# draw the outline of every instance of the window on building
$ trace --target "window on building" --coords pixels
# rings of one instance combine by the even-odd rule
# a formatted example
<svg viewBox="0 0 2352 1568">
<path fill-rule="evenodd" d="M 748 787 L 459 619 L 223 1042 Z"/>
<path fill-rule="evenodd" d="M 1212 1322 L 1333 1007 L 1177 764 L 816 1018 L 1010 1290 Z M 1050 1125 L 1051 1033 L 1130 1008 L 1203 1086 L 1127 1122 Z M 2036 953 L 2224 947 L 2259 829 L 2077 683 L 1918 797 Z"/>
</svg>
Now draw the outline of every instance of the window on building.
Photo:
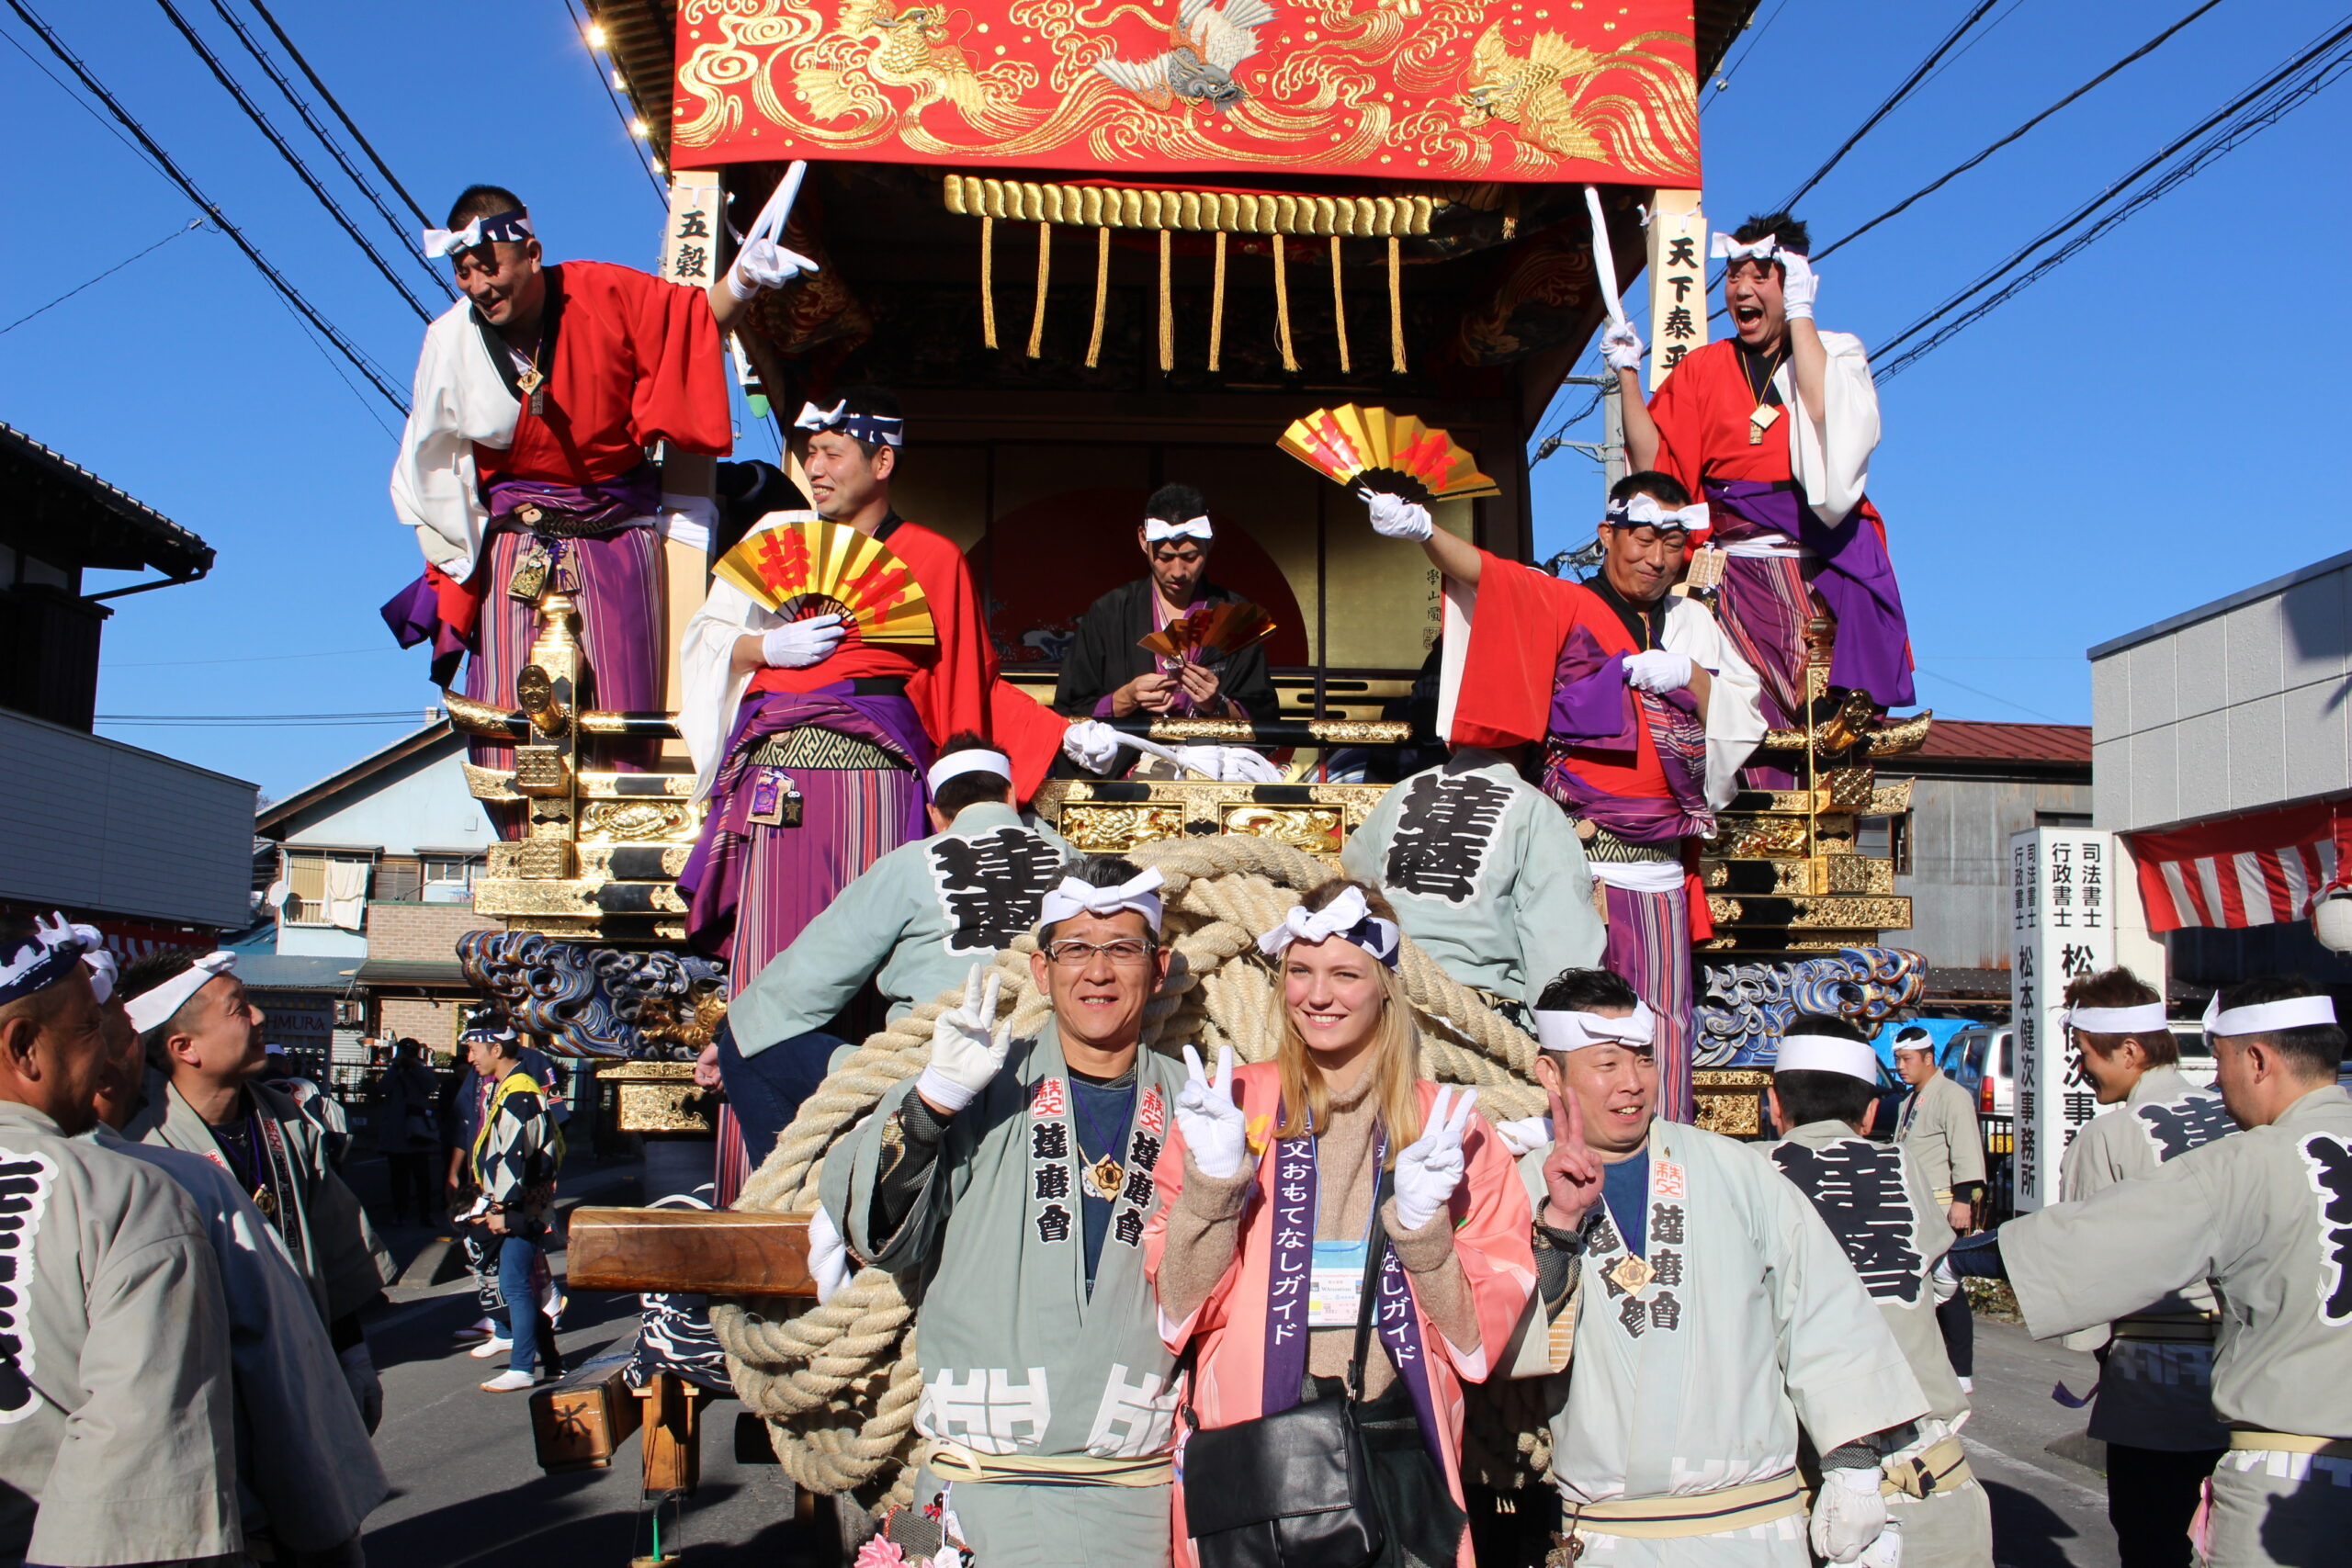
<svg viewBox="0 0 2352 1568">
<path fill-rule="evenodd" d="M 1912 874 L 1911 824 L 1908 816 L 1864 818 L 1859 825 L 1856 839 L 1856 852 L 1869 857 L 1892 861 L 1894 874 L 1900 876 Z"/>
<path fill-rule="evenodd" d="M 484 857 L 454 855 L 437 855 L 427 853 L 422 857 L 422 884 L 427 890 L 437 886 L 470 889 L 484 869 Z"/>
<path fill-rule="evenodd" d="M 285 924 L 299 926 L 341 926 L 352 930 L 361 929 L 371 861 L 369 856 L 286 849 L 286 877 L 291 891 L 282 912 Z"/>
</svg>

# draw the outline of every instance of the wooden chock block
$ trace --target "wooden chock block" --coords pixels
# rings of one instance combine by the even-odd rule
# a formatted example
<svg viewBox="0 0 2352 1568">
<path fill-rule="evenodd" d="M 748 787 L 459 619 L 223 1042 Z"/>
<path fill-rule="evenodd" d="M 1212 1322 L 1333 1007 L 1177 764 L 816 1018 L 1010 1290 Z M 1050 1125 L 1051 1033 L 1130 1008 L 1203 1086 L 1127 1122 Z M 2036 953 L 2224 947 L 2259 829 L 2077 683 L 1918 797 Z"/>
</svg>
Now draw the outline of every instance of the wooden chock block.
<svg viewBox="0 0 2352 1568">
<path fill-rule="evenodd" d="M 533 1392 L 528 1402 L 538 1465 L 548 1474 L 609 1467 L 615 1451 L 639 1428 L 643 1406 L 625 1381 L 634 1340 L 625 1340 L 583 1363 L 559 1381 Z"/>
<path fill-rule="evenodd" d="M 643 1403 L 642 1491 L 648 1495 L 695 1491 L 698 1485 L 700 1466 L 700 1406 L 707 1400 L 704 1391 L 670 1372 L 658 1372 L 640 1389 L 639 1397 Z"/>
</svg>

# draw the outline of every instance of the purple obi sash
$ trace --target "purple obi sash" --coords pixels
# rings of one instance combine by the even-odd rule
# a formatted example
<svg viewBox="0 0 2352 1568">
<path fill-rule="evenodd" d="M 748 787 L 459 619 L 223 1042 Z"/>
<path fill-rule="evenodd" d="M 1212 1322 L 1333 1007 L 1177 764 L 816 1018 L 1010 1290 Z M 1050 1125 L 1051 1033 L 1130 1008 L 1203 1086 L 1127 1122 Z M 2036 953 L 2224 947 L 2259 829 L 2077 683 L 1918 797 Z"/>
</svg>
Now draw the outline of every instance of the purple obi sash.
<svg viewBox="0 0 2352 1568">
<path fill-rule="evenodd" d="M 641 463 L 622 476 L 584 484 L 503 477 L 484 485 L 484 502 L 495 525 L 505 525 L 556 536 L 581 536 L 608 534 L 654 513 L 660 505 L 660 478 L 650 464 Z M 526 509 L 535 509 L 538 515 L 527 520 L 519 515 Z"/>
<path fill-rule="evenodd" d="M 1668 846 L 1687 836 L 1713 834 L 1715 820 L 1704 796 L 1705 729 L 1688 690 L 1660 695 L 1637 692 L 1624 680 L 1625 655 L 1606 655 L 1589 627 L 1578 626 L 1563 647 L 1556 669 L 1542 788 L 1576 816 L 1585 818 L 1627 843 Z M 1648 729 L 1668 788 L 1668 797 L 1629 797 L 1611 793 L 1573 770 L 1570 750 L 1620 754 L 1627 765 L 1638 754 L 1638 725 Z"/>
<path fill-rule="evenodd" d="M 1813 551 L 1819 570 L 1811 581 L 1838 625 L 1829 679 L 1833 686 L 1862 691 L 1883 707 L 1905 706 L 1915 702 L 1906 620 L 1890 559 L 1873 511 L 1865 499 L 1835 527 L 1822 522 L 1792 481 L 1706 481 L 1705 500 L 1718 511 L 1717 540 L 1727 543 L 1774 531 Z M 1724 523 L 1721 512 L 1748 525 Z"/>
<path fill-rule="evenodd" d="M 1298 1405 L 1306 1378 L 1310 1334 L 1308 1303 L 1317 1210 L 1317 1165 L 1316 1141 L 1311 1131 L 1276 1145 L 1272 1191 L 1273 1238 L 1270 1269 L 1261 1415 L 1273 1415 Z M 1373 1308 L 1373 1329 L 1410 1394 L 1425 1445 L 1442 1476 L 1445 1467 L 1416 1308 L 1401 1262 L 1385 1241 Z M 1375 1144 L 1374 1173 L 1385 1166 L 1385 1129 Z M 1276 1126 L 1286 1118 L 1278 1108 Z"/>
</svg>

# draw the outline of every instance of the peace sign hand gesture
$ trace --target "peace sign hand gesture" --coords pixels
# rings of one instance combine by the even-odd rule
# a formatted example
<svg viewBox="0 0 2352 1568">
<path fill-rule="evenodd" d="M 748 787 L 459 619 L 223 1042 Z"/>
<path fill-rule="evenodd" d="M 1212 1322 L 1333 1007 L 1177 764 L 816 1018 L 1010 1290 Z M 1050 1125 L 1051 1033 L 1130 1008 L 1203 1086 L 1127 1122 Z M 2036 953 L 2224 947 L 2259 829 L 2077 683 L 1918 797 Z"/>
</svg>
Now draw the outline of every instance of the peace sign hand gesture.
<svg viewBox="0 0 2352 1568">
<path fill-rule="evenodd" d="M 1451 1086 L 1440 1086 L 1420 1137 L 1397 1155 L 1394 1181 L 1397 1222 L 1406 1230 L 1419 1230 L 1442 1210 L 1463 1179 L 1466 1164 L 1462 1137 L 1477 1096 L 1476 1089 L 1455 1089 Z"/>
<path fill-rule="evenodd" d="M 1549 1091 L 1554 1144 L 1542 1167 L 1547 1199 L 1537 1219 L 1550 1229 L 1564 1232 L 1577 1231 L 1592 1203 L 1601 1195 L 1604 1164 L 1587 1144 L 1579 1103 L 1554 1089 Z"/>
<path fill-rule="evenodd" d="M 1188 1079 L 1175 1096 L 1175 1115 L 1193 1163 L 1204 1175 L 1219 1179 L 1230 1179 L 1241 1169 L 1247 1156 L 1247 1118 L 1233 1094 L 1235 1084 L 1231 1045 L 1221 1046 L 1215 1081 L 1206 1077 L 1198 1052 L 1190 1044 L 1182 1047 Z"/>
<path fill-rule="evenodd" d="M 960 1111 L 991 1082 L 1004 1065 L 1011 1044 L 1010 1031 L 997 1029 L 995 1021 L 1003 974 L 989 964 L 975 964 L 968 972 L 962 1004 L 941 1013 L 933 1023 L 931 1058 L 916 1083 L 916 1092 L 935 1111 L 945 1116 Z"/>
</svg>

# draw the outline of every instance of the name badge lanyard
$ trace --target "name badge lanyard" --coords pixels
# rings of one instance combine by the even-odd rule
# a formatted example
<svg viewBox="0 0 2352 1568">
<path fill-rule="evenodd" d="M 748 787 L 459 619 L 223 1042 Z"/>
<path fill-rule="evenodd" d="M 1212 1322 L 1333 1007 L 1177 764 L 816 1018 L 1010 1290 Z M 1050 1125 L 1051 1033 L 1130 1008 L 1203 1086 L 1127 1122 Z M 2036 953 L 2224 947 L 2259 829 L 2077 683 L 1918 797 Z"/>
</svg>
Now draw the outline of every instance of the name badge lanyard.
<svg viewBox="0 0 2352 1568">
<path fill-rule="evenodd" d="M 1328 1265 L 1313 1260 L 1315 1252 L 1328 1244 L 1318 1240 L 1320 1225 L 1319 1137 L 1315 1137 L 1310 1117 L 1308 1156 L 1317 1168 L 1314 1205 L 1310 1219 L 1309 1244 L 1310 1256 L 1308 1327 L 1352 1326 L 1358 1314 L 1367 1254 L 1376 1213 L 1368 1210 L 1363 1234 L 1346 1262 Z M 1376 1174 L 1385 1157 L 1385 1129 L 1375 1134 L 1374 1168 Z"/>
</svg>

